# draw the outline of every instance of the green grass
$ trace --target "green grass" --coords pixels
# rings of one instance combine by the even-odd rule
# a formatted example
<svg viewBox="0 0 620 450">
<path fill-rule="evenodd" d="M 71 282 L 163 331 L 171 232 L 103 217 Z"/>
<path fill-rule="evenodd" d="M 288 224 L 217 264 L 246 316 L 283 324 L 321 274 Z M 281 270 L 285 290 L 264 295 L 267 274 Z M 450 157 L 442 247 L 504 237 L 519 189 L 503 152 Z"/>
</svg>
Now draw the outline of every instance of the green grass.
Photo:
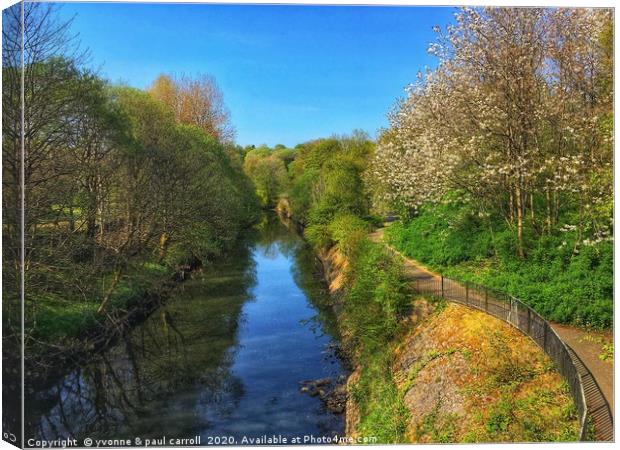
<svg viewBox="0 0 620 450">
<path fill-rule="evenodd" d="M 381 246 L 352 234 L 349 242 L 344 242 L 344 234 L 338 245 L 349 252 L 349 266 L 346 276 L 346 288 L 343 302 L 344 310 L 342 324 L 349 342 L 357 356 L 357 362 L 360 372 L 359 380 L 352 389 L 352 396 L 360 411 L 361 420 L 357 431 L 363 436 L 376 436 L 379 443 L 403 443 L 409 415 L 402 396 L 393 379 L 391 366 L 393 357 L 392 349 L 397 343 L 402 324 L 401 319 L 406 312 L 409 305 L 409 295 L 402 273 L 402 265 Z"/>
<path fill-rule="evenodd" d="M 578 429 L 575 425 L 577 415 L 573 403 L 558 403 L 556 399 L 557 392 L 543 387 L 532 390 L 527 396 L 521 398 L 517 396 L 518 384 L 506 385 L 499 399 L 486 411 L 479 411 L 477 415 L 482 423 L 482 427 L 473 427 L 463 438 L 464 442 L 558 442 L 577 441 L 579 437 Z"/>
<path fill-rule="evenodd" d="M 68 290 L 62 293 L 45 292 L 45 293 L 28 292 L 27 303 L 37 305 L 35 312 L 26 316 L 30 319 L 26 327 L 33 327 L 35 336 L 38 340 L 56 345 L 61 345 L 70 340 L 80 339 L 104 324 L 104 316 L 97 313 L 103 292 L 99 292 L 97 296 L 89 298 L 80 298 Z M 134 268 L 123 277 L 112 293 L 107 307 L 108 311 L 113 312 L 121 310 L 125 311 L 131 308 L 140 306 L 148 292 L 153 289 L 162 281 L 170 277 L 172 272 L 170 268 L 151 262 L 147 262 Z M 102 286 L 111 284 L 112 274 L 106 274 L 103 284 L 100 279 L 97 285 Z"/>
<path fill-rule="evenodd" d="M 32 300 L 38 302 L 39 308 L 36 314 L 36 326 L 35 324 L 36 335 L 38 339 L 54 344 L 59 344 L 68 339 L 77 338 L 84 334 L 87 330 L 91 329 L 99 324 L 101 319 L 96 313 L 98 305 L 93 302 L 88 302 L 78 299 L 69 299 L 61 297 L 55 294 L 48 294 Z"/>
<path fill-rule="evenodd" d="M 361 377 L 352 390 L 351 395 L 359 408 L 361 417 L 357 432 L 362 436 L 373 436 L 377 438 L 378 442 L 383 444 L 404 442 L 409 416 L 409 412 L 404 403 L 402 394 L 397 387 L 392 379 L 391 360 L 391 352 L 384 349 L 383 351 L 373 351 L 366 354 L 360 359 Z"/>
<path fill-rule="evenodd" d="M 516 255 L 515 232 L 504 223 L 478 217 L 465 205 L 441 204 L 422 208 L 418 216 L 406 223 L 395 223 L 386 229 L 385 239 L 406 255 L 419 261 L 448 277 L 475 282 L 510 294 L 526 302 L 548 320 L 607 330 L 613 322 L 613 242 L 607 241 L 593 245 L 577 245 L 578 238 L 575 232 L 560 233 L 538 237 L 530 233 L 526 237 L 526 259 L 519 259 Z"/>
</svg>

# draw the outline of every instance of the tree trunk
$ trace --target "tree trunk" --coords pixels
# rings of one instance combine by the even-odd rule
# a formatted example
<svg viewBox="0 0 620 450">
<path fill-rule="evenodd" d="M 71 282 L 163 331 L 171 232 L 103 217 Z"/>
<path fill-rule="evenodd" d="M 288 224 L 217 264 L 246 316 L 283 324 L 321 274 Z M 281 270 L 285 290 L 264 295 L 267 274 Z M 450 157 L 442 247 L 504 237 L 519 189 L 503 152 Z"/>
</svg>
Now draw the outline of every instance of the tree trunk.
<svg viewBox="0 0 620 450">
<path fill-rule="evenodd" d="M 523 204 L 522 191 L 519 180 L 516 185 L 515 190 L 516 207 L 517 221 L 517 236 L 518 240 L 517 251 L 519 257 L 522 258 L 524 257 L 523 242 Z"/>
<path fill-rule="evenodd" d="M 160 235 L 159 242 L 159 262 L 162 262 L 166 255 L 166 253 L 168 246 L 170 237 L 169 236 L 166 232 L 164 232 Z"/>
<path fill-rule="evenodd" d="M 103 313 L 108 302 L 114 290 L 118 284 L 120 280 L 122 271 L 119 269 L 117 269 L 114 274 L 114 277 L 112 283 L 108 289 L 97 311 L 98 315 L 99 314 Z"/>
<path fill-rule="evenodd" d="M 545 191 L 546 203 L 546 220 L 547 232 L 550 236 L 552 229 L 552 211 L 551 198 L 549 186 L 547 186 Z"/>
</svg>

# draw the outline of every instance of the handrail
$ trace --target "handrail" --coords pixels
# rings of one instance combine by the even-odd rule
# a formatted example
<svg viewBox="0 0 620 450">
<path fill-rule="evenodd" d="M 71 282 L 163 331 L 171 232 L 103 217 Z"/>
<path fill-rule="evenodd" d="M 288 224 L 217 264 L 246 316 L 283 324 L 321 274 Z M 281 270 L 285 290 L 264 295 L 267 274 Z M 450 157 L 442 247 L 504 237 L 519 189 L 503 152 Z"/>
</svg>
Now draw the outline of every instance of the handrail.
<svg viewBox="0 0 620 450">
<path fill-rule="evenodd" d="M 580 441 L 590 440 L 588 428 L 592 423 L 594 429 L 594 441 L 613 441 L 613 420 L 610 407 L 599 386 L 589 370 L 568 344 L 563 341 L 549 323 L 523 301 L 496 290 L 470 282 L 456 280 L 442 276 L 438 277 L 430 274 L 428 276 L 416 278 L 416 291 L 439 297 L 480 310 L 504 321 L 515 327 L 529 337 L 553 360 L 562 376 L 567 380 L 574 401 L 580 416 Z M 387 244 L 389 250 L 404 258 L 399 252 Z"/>
</svg>

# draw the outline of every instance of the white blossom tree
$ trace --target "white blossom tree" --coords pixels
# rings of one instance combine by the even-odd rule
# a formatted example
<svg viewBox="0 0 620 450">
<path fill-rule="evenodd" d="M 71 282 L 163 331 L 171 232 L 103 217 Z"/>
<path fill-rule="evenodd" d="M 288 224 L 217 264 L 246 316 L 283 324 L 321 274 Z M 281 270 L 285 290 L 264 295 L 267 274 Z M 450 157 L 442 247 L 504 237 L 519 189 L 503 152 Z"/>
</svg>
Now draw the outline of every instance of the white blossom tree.
<svg viewBox="0 0 620 450">
<path fill-rule="evenodd" d="M 415 209 L 423 203 L 441 201 L 448 192 L 456 192 L 478 206 L 480 213 L 499 212 L 516 231 L 519 256 L 524 257 L 524 227 L 529 226 L 540 232 L 552 232 L 563 206 L 579 210 L 577 224 L 581 237 L 586 229 L 601 236 L 609 233 L 610 223 L 589 212 L 605 210 L 611 195 L 611 126 L 601 126 L 611 119 L 611 101 L 609 52 L 601 38 L 601 33 L 612 20 L 609 10 L 516 8 L 463 8 L 455 15 L 456 23 L 443 30 L 436 27 L 437 39 L 428 50 L 439 58 L 438 68 L 420 74 L 390 115 L 391 128 L 384 132 L 374 158 L 371 177 L 379 188 L 379 200 L 403 204 Z"/>
</svg>

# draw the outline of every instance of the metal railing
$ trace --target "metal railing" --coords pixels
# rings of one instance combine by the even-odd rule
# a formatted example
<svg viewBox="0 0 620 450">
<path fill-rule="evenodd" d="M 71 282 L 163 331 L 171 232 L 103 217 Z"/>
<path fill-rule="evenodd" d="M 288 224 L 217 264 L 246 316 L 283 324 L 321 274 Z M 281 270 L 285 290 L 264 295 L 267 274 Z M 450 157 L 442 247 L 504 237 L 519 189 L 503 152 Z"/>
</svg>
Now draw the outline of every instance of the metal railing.
<svg viewBox="0 0 620 450">
<path fill-rule="evenodd" d="M 580 440 L 613 441 L 613 419 L 609 405 L 591 373 L 570 347 L 558 336 L 549 323 L 525 303 L 509 295 L 474 283 L 454 280 L 443 276 L 439 277 L 420 272 L 419 276 L 415 276 L 416 290 L 420 293 L 436 296 L 480 310 L 509 323 L 531 338 L 554 362 L 558 370 L 567 382 L 580 418 Z M 589 426 L 593 426 L 594 436 L 589 433 Z"/>
</svg>

